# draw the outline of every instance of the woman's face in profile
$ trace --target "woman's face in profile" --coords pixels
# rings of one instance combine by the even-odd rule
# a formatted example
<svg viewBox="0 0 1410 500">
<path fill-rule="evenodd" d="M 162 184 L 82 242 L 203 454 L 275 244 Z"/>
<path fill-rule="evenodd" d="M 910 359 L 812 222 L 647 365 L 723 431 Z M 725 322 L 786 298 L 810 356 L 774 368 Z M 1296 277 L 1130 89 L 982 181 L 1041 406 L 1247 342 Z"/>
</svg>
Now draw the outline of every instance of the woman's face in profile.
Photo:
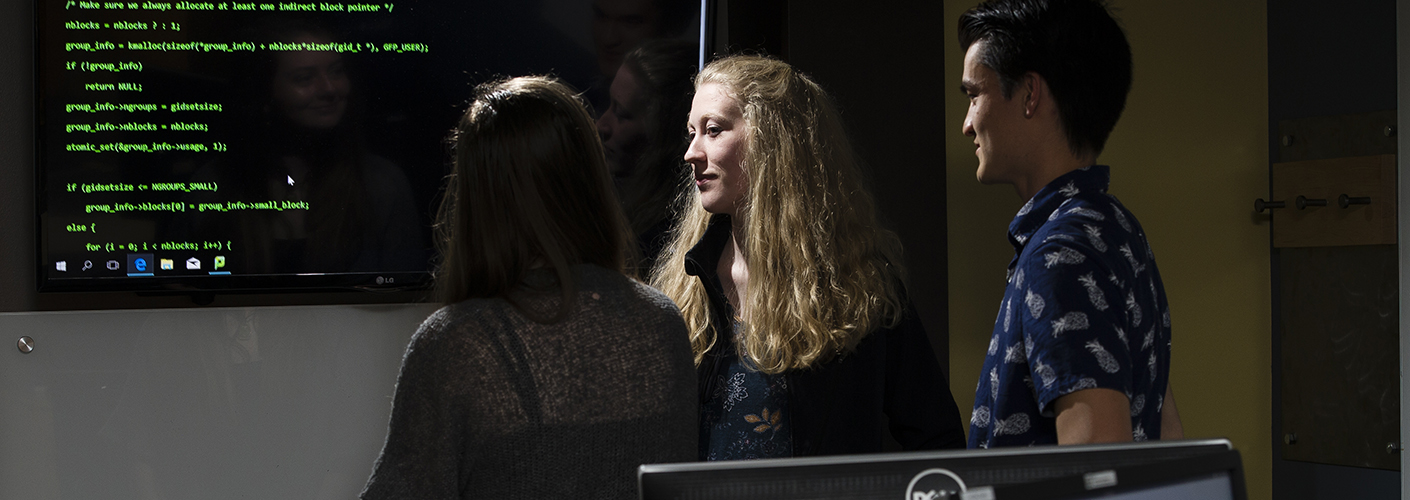
<svg viewBox="0 0 1410 500">
<path fill-rule="evenodd" d="M 746 151 L 748 127 L 738 101 L 726 93 L 722 84 L 708 83 L 699 87 L 693 99 L 687 126 L 690 142 L 684 159 L 692 165 L 703 208 L 711 213 L 735 215 L 748 193 L 749 179 L 742 163 Z"/>
<path fill-rule="evenodd" d="M 350 90 L 350 84 L 341 56 L 335 52 L 287 52 L 278 55 L 271 89 L 276 112 L 294 124 L 308 129 L 329 129 L 338 125 L 346 112 Z M 296 38 L 295 42 L 322 43 L 328 42 L 305 35 Z"/>
<path fill-rule="evenodd" d="M 624 64 L 617 73 L 609 89 L 610 104 L 608 108 L 597 121 L 597 128 L 604 145 L 607 162 L 614 178 L 621 178 L 631 176 L 648 142 L 645 126 L 645 114 L 649 103 L 641 94 L 636 76 Z"/>
</svg>

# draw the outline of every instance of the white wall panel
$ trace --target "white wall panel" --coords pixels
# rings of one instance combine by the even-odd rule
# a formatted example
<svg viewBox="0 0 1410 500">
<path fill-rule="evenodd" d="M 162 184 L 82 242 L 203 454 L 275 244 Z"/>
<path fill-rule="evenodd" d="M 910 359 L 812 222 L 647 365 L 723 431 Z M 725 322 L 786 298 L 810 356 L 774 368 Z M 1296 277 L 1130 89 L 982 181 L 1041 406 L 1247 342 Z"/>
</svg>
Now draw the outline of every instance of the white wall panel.
<svg viewBox="0 0 1410 500">
<path fill-rule="evenodd" d="M 46 499 L 91 498 L 119 499 L 352 498 L 362 489 L 384 438 L 397 371 L 408 339 L 434 305 L 382 305 L 0 314 L 0 498 Z M 23 335 L 33 339 L 34 351 L 23 354 L 16 344 Z"/>
</svg>

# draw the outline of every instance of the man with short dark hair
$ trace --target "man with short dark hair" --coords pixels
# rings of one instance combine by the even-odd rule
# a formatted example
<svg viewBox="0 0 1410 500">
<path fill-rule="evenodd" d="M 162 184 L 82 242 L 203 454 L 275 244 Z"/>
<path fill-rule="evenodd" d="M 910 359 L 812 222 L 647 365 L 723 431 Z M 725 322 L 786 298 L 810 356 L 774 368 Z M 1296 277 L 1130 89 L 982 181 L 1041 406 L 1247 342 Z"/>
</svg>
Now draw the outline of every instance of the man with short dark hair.
<svg viewBox="0 0 1410 500">
<path fill-rule="evenodd" d="M 1108 191 L 1109 167 L 1094 164 L 1124 107 L 1132 78 L 1131 52 L 1123 31 L 1098 0 L 990 0 L 966 12 L 959 20 L 959 42 L 966 51 L 961 88 L 971 100 L 962 131 L 975 140 L 979 182 L 1011 184 L 1026 202 L 1010 225 L 1009 238 L 1016 252 L 976 394 L 969 441 L 971 448 L 1058 443 L 1063 444 L 1181 438 L 1183 433 L 1170 389 L 1170 318 L 1163 286 L 1145 235 L 1135 217 Z"/>
</svg>

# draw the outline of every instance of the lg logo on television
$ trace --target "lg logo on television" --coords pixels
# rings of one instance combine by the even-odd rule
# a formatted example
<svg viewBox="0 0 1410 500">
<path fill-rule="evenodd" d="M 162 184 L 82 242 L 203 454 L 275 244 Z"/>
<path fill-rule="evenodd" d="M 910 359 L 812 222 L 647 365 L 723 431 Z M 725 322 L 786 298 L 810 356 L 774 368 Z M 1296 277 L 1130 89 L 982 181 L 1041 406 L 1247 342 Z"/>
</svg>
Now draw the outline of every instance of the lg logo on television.
<svg viewBox="0 0 1410 500">
<path fill-rule="evenodd" d="M 935 468 L 926 470 L 919 473 L 910 481 L 905 496 L 905 500 L 958 500 L 966 490 L 965 484 L 961 478 L 948 470 Z"/>
</svg>

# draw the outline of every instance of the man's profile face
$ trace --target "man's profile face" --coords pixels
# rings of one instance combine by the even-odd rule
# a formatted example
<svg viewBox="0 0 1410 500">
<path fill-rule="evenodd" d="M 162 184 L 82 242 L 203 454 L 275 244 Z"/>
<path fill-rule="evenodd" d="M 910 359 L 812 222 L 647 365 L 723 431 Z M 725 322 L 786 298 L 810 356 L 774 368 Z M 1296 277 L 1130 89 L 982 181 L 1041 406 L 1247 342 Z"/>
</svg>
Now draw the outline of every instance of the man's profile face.
<svg viewBox="0 0 1410 500">
<path fill-rule="evenodd" d="M 1024 159 L 1026 147 L 1031 141 L 1025 136 L 1024 123 L 1025 117 L 1024 101 L 1021 97 L 1021 89 L 1015 89 L 1011 98 L 1004 98 L 998 73 L 981 63 L 980 58 L 986 42 L 977 42 L 970 46 L 965 56 L 961 88 L 970 101 L 962 132 L 973 139 L 976 148 L 975 153 L 979 161 L 976 177 L 982 184 L 1013 183 L 1022 176 L 1027 163 Z"/>
</svg>

